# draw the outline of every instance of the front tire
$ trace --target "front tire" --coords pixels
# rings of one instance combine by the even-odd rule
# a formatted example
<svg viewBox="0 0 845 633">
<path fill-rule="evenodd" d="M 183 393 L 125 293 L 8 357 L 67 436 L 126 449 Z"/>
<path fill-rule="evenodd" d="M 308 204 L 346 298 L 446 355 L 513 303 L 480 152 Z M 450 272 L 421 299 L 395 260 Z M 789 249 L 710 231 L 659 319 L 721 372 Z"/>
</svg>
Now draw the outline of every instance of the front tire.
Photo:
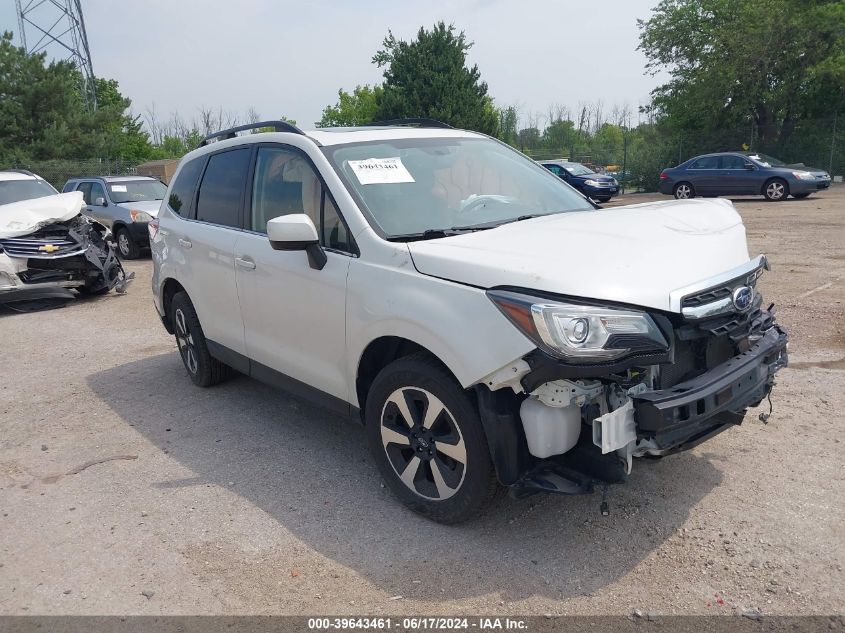
<svg viewBox="0 0 845 633">
<path fill-rule="evenodd" d="M 209 387 L 219 383 L 230 377 L 232 373 L 232 369 L 210 355 L 204 335 L 197 314 L 188 296 L 184 291 L 175 294 L 172 300 L 170 314 L 172 321 L 177 344 L 184 365 L 189 376 L 194 384 L 201 387 Z"/>
<path fill-rule="evenodd" d="M 689 199 L 694 198 L 696 194 L 694 188 L 692 184 L 687 182 L 681 182 L 676 184 L 673 190 L 673 195 L 675 199 Z"/>
<path fill-rule="evenodd" d="M 479 515 L 494 497 L 499 488 L 486 439 L 476 406 L 468 395 L 445 369 L 427 355 L 420 354 L 402 358 L 385 367 L 375 379 L 367 396 L 365 410 L 366 432 L 370 450 L 384 480 L 394 494 L 410 509 L 431 519 L 446 524 L 458 523 Z"/>
<path fill-rule="evenodd" d="M 789 190 L 787 182 L 778 178 L 776 178 L 769 181 L 764 185 L 763 192 L 765 199 L 772 202 L 777 202 L 785 200 L 789 194 Z"/>
<path fill-rule="evenodd" d="M 137 259 L 140 255 L 140 247 L 133 241 L 126 228 L 120 228 L 116 233 L 115 237 L 117 244 L 117 249 L 121 259 L 129 260 L 130 259 Z"/>
</svg>

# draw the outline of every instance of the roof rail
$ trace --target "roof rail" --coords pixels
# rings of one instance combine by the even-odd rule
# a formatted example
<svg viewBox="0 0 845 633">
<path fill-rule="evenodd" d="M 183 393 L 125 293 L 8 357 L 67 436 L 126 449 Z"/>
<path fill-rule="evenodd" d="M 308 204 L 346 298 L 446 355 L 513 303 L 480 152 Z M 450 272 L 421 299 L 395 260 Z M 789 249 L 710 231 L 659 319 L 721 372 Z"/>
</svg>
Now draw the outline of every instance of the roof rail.
<svg viewBox="0 0 845 633">
<path fill-rule="evenodd" d="M 430 118 L 400 118 L 394 119 L 365 123 L 364 126 L 399 126 L 416 125 L 425 128 L 439 128 L 454 129 L 452 125 Z"/>
<path fill-rule="evenodd" d="M 235 138 L 239 132 L 255 129 L 271 127 L 277 132 L 289 132 L 304 135 L 304 132 L 296 126 L 288 122 L 277 120 L 275 121 L 268 121 L 246 124 L 217 132 L 204 137 L 200 143 L 200 147 L 207 145 L 210 140 L 215 139 L 225 140 L 226 139 Z"/>
<path fill-rule="evenodd" d="M 32 172 L 28 170 L 19 168 L 11 168 L 7 169 L 4 169 L 0 170 L 1 171 L 11 172 L 24 174 L 25 175 L 36 177 L 36 175 Z"/>
</svg>

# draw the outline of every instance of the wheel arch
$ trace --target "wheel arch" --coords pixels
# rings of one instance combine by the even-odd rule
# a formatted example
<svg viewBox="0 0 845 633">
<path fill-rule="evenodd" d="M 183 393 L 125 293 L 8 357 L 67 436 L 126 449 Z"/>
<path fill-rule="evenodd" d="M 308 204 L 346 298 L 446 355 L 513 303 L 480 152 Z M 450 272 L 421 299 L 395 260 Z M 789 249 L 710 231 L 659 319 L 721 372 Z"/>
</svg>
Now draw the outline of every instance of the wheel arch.
<svg viewBox="0 0 845 633">
<path fill-rule="evenodd" d="M 460 384 L 455 374 L 439 356 L 423 345 L 410 339 L 400 336 L 386 335 L 377 338 L 369 342 L 360 355 L 357 366 L 355 382 L 355 393 L 363 422 L 367 395 L 375 378 L 382 369 L 399 358 L 422 353 L 429 357 Z"/>
<path fill-rule="evenodd" d="M 161 290 L 161 302 L 163 314 L 162 319 L 164 325 L 169 334 L 174 334 L 173 323 L 171 316 L 171 306 L 173 297 L 179 292 L 186 292 L 185 288 L 175 278 L 169 278 L 164 281 Z"/>
<path fill-rule="evenodd" d="M 767 178 L 763 183 L 760 190 L 760 194 L 765 196 L 768 185 L 774 181 L 779 181 L 783 183 L 785 187 L 785 193 L 784 198 L 788 197 L 790 193 L 790 186 L 789 181 L 785 178 L 778 175 L 774 175 Z"/>
</svg>

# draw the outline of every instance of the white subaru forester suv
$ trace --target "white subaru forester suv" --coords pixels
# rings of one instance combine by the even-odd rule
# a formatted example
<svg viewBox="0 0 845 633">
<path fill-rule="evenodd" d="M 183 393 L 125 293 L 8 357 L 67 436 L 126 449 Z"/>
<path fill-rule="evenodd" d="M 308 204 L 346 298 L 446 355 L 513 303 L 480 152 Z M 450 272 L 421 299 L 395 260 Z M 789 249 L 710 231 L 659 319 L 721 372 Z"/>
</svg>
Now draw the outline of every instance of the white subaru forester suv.
<svg viewBox="0 0 845 633">
<path fill-rule="evenodd" d="M 602 210 L 538 164 L 495 139 L 420 119 L 373 126 L 303 131 L 285 122 L 265 122 L 216 133 L 183 159 L 150 230 L 154 267 L 152 285 L 156 309 L 176 342 L 191 381 L 206 388 L 238 371 L 362 420 L 373 456 L 388 486 L 407 506 L 440 522 L 457 522 L 478 514 L 503 486 L 519 497 L 540 491 L 575 494 L 626 481 L 635 457 L 658 457 L 687 449 L 741 422 L 747 410 L 769 396 L 776 371 L 787 364 L 787 333 L 775 323 L 773 306 L 764 307 L 754 286 L 768 264 L 763 256 L 749 258 L 744 227 L 730 202 L 722 200 L 669 201 Z M 270 126 L 277 131 L 237 136 L 238 131 Z"/>
</svg>

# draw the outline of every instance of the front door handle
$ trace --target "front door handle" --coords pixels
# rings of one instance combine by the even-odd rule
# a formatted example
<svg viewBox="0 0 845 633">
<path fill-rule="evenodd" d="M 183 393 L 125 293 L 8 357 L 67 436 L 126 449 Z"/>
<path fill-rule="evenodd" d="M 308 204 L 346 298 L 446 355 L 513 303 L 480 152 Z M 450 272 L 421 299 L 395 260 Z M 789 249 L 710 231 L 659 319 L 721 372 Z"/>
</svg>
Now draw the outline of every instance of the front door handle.
<svg viewBox="0 0 845 633">
<path fill-rule="evenodd" d="M 179 237 L 178 241 L 179 245 L 180 245 L 185 248 L 191 248 L 192 246 L 192 242 L 188 240 Z"/>
<path fill-rule="evenodd" d="M 250 259 L 243 258 L 237 257 L 234 262 L 240 267 L 251 270 L 256 268 L 255 262 Z"/>
</svg>

